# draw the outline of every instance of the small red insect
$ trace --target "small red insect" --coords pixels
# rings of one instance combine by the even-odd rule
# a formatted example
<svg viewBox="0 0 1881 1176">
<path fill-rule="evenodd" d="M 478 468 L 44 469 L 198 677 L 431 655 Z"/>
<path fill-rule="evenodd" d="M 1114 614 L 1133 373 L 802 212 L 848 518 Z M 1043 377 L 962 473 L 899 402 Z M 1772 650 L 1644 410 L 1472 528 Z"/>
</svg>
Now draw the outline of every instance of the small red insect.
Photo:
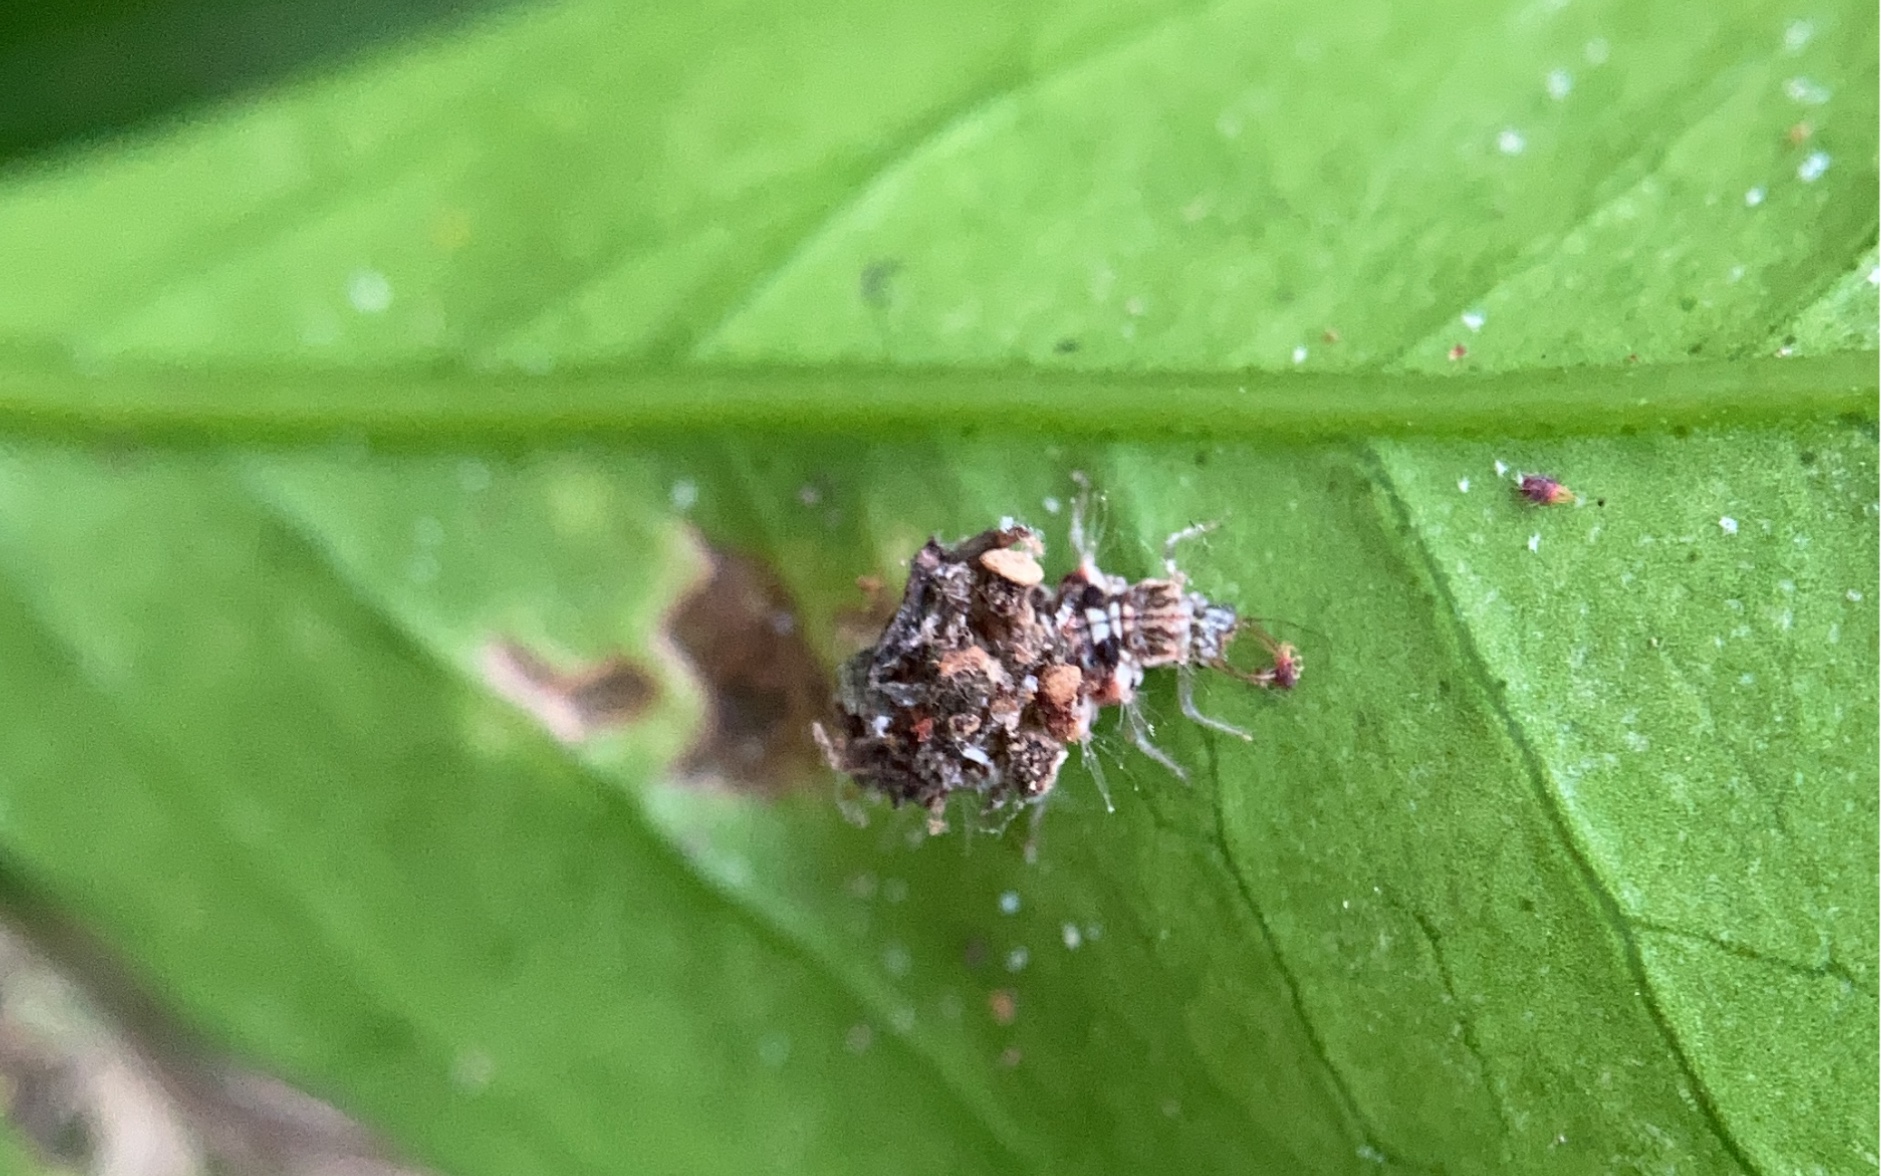
<svg viewBox="0 0 1881 1176">
<path fill-rule="evenodd" d="M 1450 348 L 1447 354 L 1448 359 L 1453 362 L 1459 361 L 1466 357 L 1468 353 L 1467 347 L 1461 343 L 1457 343 Z"/>
<path fill-rule="evenodd" d="M 1551 506 L 1567 504 L 1576 501 L 1576 495 L 1555 479 L 1541 474 L 1521 474 L 1517 484 L 1517 492 L 1526 500 L 1537 505 Z"/>
<path fill-rule="evenodd" d="M 1296 646 L 1283 640 L 1278 640 L 1256 625 L 1251 626 L 1257 638 L 1267 649 L 1272 660 L 1271 667 L 1248 674 L 1246 679 L 1259 685 L 1291 691 L 1296 686 L 1303 670 L 1303 660 Z"/>
</svg>

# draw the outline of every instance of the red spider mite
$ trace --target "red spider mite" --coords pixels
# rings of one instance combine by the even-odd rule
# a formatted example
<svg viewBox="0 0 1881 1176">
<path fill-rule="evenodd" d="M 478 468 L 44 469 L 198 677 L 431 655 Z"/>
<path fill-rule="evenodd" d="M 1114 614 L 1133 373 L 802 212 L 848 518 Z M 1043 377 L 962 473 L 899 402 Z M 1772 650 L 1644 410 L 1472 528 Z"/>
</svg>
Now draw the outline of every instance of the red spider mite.
<svg viewBox="0 0 1881 1176">
<path fill-rule="evenodd" d="M 1270 667 L 1253 672 L 1249 679 L 1259 684 L 1285 690 L 1291 690 L 1296 686 L 1303 671 L 1303 660 L 1296 646 L 1289 642 L 1275 638 L 1257 625 L 1249 624 L 1257 639 L 1268 649 L 1272 663 Z"/>
<path fill-rule="evenodd" d="M 1576 495 L 1555 479 L 1542 474 L 1521 474 L 1516 489 L 1524 499 L 1537 505 L 1551 506 L 1567 504 L 1576 501 Z"/>
</svg>

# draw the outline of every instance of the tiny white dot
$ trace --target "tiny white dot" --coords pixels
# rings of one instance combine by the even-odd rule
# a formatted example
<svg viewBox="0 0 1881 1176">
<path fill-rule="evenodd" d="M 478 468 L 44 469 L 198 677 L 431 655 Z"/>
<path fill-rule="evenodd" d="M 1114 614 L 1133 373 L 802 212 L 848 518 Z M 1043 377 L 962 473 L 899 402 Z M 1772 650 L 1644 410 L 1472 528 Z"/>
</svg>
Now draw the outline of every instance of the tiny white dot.
<svg viewBox="0 0 1881 1176">
<path fill-rule="evenodd" d="M 1805 183 L 1811 183 L 1822 177 L 1830 167 L 1831 157 L 1827 152 L 1815 151 L 1808 155 L 1798 166 L 1796 176 Z"/>
<path fill-rule="evenodd" d="M 769 1068 L 776 1069 L 787 1063 L 791 1050 L 791 1040 L 788 1034 L 777 1032 L 766 1035 L 759 1043 L 758 1052 L 760 1061 Z"/>
<path fill-rule="evenodd" d="M 1553 99 L 1557 101 L 1563 100 L 1571 93 L 1573 86 L 1572 74 L 1563 69 L 1553 69 L 1547 74 L 1544 82 L 1546 93 Z"/>
<path fill-rule="evenodd" d="M 1829 101 L 1831 94 L 1827 88 L 1805 77 L 1795 77 L 1786 80 L 1783 86 L 1785 95 L 1793 101 L 1803 105 L 1815 106 L 1822 105 Z"/>
<path fill-rule="evenodd" d="M 1457 486 L 1460 492 L 1467 493 L 1470 488 L 1470 478 L 1464 477 L 1457 482 Z"/>
<path fill-rule="evenodd" d="M 1076 950 L 1081 946 L 1083 938 L 1079 928 L 1073 923 L 1066 922 L 1062 928 L 1062 940 L 1067 950 Z"/>
<path fill-rule="evenodd" d="M 1867 275 L 1867 280 L 1870 284 L 1881 288 L 1881 265 L 1871 269 Z"/>
<path fill-rule="evenodd" d="M 1538 552 L 1541 540 L 1541 536 L 1537 533 L 1530 536 L 1527 545 L 1532 554 Z"/>
<path fill-rule="evenodd" d="M 1735 535 L 1738 531 L 1738 523 L 1734 518 L 1727 516 L 1723 516 L 1718 520 L 1718 524 L 1723 532 L 1728 535 Z"/>
<path fill-rule="evenodd" d="M 697 503 L 699 490 L 695 482 L 688 480 L 679 480 L 672 484 L 669 493 L 669 499 L 675 510 L 684 511 L 691 509 Z"/>
<path fill-rule="evenodd" d="M 1308 350 L 1306 346 L 1302 345 L 1296 345 L 1291 352 L 1291 356 L 1292 362 L 1296 365 L 1304 363 L 1308 356 Z"/>
<path fill-rule="evenodd" d="M 1021 907 L 1021 898 L 1017 892 L 1008 890 L 999 896 L 998 905 L 1001 913 L 1009 916 L 1017 913 Z"/>
<path fill-rule="evenodd" d="M 1025 969 L 1029 961 L 1029 952 L 1027 948 L 1020 946 L 1012 949 L 1008 953 L 1006 959 L 1006 967 L 1009 972 L 1017 973 Z"/>
<path fill-rule="evenodd" d="M 1525 137 L 1517 130 L 1510 128 L 1500 132 L 1497 137 L 1496 144 L 1499 151 L 1506 155 L 1516 155 L 1525 151 L 1526 143 Z"/>
<path fill-rule="evenodd" d="M 1747 190 L 1744 196 L 1744 202 L 1747 207 L 1757 207 L 1765 201 L 1766 191 L 1760 185 Z"/>
<path fill-rule="evenodd" d="M 354 310 L 363 314 L 381 314 L 389 308 L 393 300 L 392 286 L 386 276 L 375 270 L 359 270 L 350 276 L 347 283 L 346 292 L 347 301 Z"/>
<path fill-rule="evenodd" d="M 1062 508 L 1062 502 L 1057 498 L 1052 496 L 1048 496 L 1043 499 L 1042 505 L 1046 512 L 1051 515 L 1055 515 L 1059 514 Z"/>
<path fill-rule="evenodd" d="M 904 976 L 909 972 L 912 962 L 911 954 L 907 948 L 898 944 L 891 944 L 883 950 L 882 959 L 883 967 L 890 975 L 898 977 Z"/>
<path fill-rule="evenodd" d="M 1479 310 L 1471 310 L 1461 313 L 1460 320 L 1463 325 L 1472 332 L 1479 332 L 1487 320 L 1485 313 Z"/>
<path fill-rule="evenodd" d="M 1509 468 L 1502 460 L 1497 460 L 1493 463 L 1497 478 L 1505 477 Z"/>
<path fill-rule="evenodd" d="M 1845 594 L 1846 598 L 1851 602 L 1858 603 L 1864 599 L 1862 592 L 1854 589 L 1849 589 Z"/>
<path fill-rule="evenodd" d="M 1793 54 L 1798 53 L 1807 46 L 1813 37 L 1815 30 L 1813 23 L 1806 20 L 1791 20 L 1784 30 L 1783 45 L 1786 52 Z"/>
</svg>

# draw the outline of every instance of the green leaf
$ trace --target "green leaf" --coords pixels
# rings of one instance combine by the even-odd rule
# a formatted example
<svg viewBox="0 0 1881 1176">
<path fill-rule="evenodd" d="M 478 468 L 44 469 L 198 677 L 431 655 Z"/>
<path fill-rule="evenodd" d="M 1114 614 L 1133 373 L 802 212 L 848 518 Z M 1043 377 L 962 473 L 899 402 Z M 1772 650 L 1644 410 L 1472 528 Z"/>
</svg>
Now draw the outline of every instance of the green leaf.
<svg viewBox="0 0 1881 1176">
<path fill-rule="evenodd" d="M 1876 1155 L 1877 659 L 1875 13 L 1852 6 L 1489 6 L 737 5 L 639 12 L 582 0 L 514 10 L 142 137 L 43 158 L 0 178 L 0 592 L 2 854 L 121 945 L 196 1025 L 381 1126 L 423 1162 L 457 1174 L 642 1170 L 1859 1171 Z M 1168 681 L 1147 689 L 1158 741 L 1196 777 L 1184 788 L 1107 725 L 1089 752 L 1112 762 L 1113 815 L 1074 759 L 1039 831 L 926 839 L 913 813 L 850 827 L 820 785 L 768 802 L 668 780 L 705 707 L 660 627 L 716 544 L 765 559 L 795 597 L 790 623 L 833 660 L 865 574 L 895 582 L 917 544 L 1015 515 L 1045 526 L 1060 571 L 1073 469 L 1108 495 L 1107 569 L 1150 575 L 1163 536 L 1200 519 L 1221 525 L 1180 557 L 1197 588 L 1272 622 L 1306 652 L 1307 681 L 1284 697 L 1208 680 L 1202 707 L 1257 734 L 1247 745 L 1181 721 Z M 485 685 L 479 656 L 499 636 L 572 661 L 628 650 L 661 685 L 643 721 L 575 748 L 557 744 Z M 1506 480 L 1543 469 L 1579 494 L 1575 506 L 1530 507 Z"/>
</svg>

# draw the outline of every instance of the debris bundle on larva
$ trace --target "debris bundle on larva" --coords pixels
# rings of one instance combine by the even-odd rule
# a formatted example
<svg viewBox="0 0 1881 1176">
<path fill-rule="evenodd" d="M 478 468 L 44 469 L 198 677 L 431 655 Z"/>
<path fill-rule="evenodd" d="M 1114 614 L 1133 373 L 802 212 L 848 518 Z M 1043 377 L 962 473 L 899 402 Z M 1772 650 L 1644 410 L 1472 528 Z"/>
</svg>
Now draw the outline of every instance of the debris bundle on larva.
<svg viewBox="0 0 1881 1176">
<path fill-rule="evenodd" d="M 1132 741 L 1147 755 L 1185 779 L 1183 769 L 1154 743 L 1136 697 L 1145 669 L 1175 667 L 1181 708 L 1190 719 L 1245 740 L 1248 733 L 1202 714 L 1193 703 L 1194 667 L 1214 668 L 1261 687 L 1292 688 L 1303 665 L 1296 650 L 1241 620 L 1233 609 L 1191 591 L 1173 559 L 1174 546 L 1206 529 L 1193 527 L 1171 536 L 1165 549 L 1165 577 L 1131 582 L 1103 573 L 1085 544 L 1081 501 L 1071 531 L 1081 562 L 1055 589 L 1045 588 L 1039 559 L 1045 548 L 1036 530 L 1009 521 L 951 547 L 931 539 L 915 557 L 900 605 L 875 644 L 846 662 L 838 673 L 837 720 L 813 731 L 831 766 L 895 802 L 920 805 L 939 826 L 946 803 L 958 792 L 978 795 L 986 812 L 1010 812 L 1042 800 L 1052 788 L 1071 744 L 1086 744 L 1099 709 L 1120 706 Z M 1240 628 L 1254 628 L 1273 664 L 1246 672 L 1230 666 L 1226 651 Z M 1104 787 L 1097 759 L 1085 760 Z"/>
</svg>

